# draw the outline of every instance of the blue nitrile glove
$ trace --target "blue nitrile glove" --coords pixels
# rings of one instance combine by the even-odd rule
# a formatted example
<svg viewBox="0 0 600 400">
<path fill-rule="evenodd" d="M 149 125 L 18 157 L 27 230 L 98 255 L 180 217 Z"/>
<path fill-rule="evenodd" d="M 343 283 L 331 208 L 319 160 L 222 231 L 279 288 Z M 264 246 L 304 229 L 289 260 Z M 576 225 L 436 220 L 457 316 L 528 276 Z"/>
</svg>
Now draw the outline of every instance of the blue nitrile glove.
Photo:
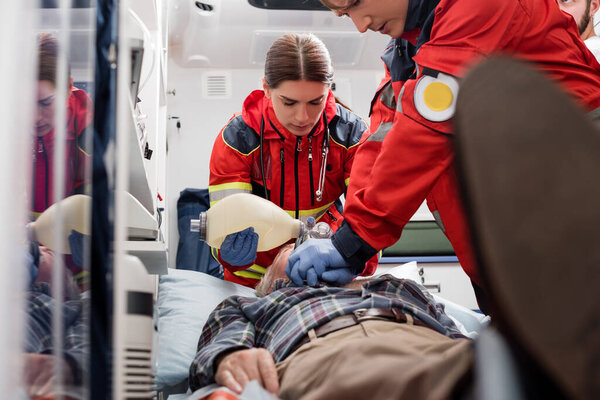
<svg viewBox="0 0 600 400">
<path fill-rule="evenodd" d="M 258 234 L 255 233 L 253 226 L 239 232 L 228 235 L 223 242 L 220 249 L 220 256 L 224 261 L 233 266 L 243 266 L 252 263 L 256 258 L 257 254 Z"/>
<path fill-rule="evenodd" d="M 84 244 L 86 235 L 83 234 L 74 230 L 71 230 L 71 234 L 68 237 L 69 244 L 73 261 L 79 268 L 84 268 L 84 254 L 83 256 L 84 248 Z"/>
<path fill-rule="evenodd" d="M 39 272 L 34 255 L 31 254 L 31 252 L 25 252 L 26 278 L 28 285 L 32 285 L 35 281 L 37 277 Z"/>
<path fill-rule="evenodd" d="M 309 239 L 303 243 L 290 255 L 286 269 L 286 273 L 295 285 L 299 286 L 303 285 L 305 280 L 307 285 L 312 286 L 316 286 L 319 280 L 321 280 L 338 285 L 343 285 L 349 282 L 355 277 L 351 271 L 349 265 L 333 245 L 331 239 Z"/>
</svg>

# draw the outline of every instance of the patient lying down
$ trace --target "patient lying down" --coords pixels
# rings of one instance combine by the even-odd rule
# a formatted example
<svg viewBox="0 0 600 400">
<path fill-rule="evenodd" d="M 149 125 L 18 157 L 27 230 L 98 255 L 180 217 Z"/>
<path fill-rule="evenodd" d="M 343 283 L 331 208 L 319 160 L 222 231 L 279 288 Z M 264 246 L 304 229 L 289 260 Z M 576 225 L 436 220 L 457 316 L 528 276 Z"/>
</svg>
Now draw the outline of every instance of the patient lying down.
<svg viewBox="0 0 600 400">
<path fill-rule="evenodd" d="M 266 389 L 284 399 L 368 398 L 373 399 L 406 398 L 448 398 L 472 365 L 472 356 L 470 343 L 422 286 L 413 281 L 398 279 L 388 275 L 374 279 L 353 282 L 345 287 L 293 287 L 285 277 L 285 268 L 292 246 L 282 250 L 257 288 L 258 298 L 232 296 L 217 306 L 206 323 L 199 341 L 197 354 L 190 368 L 190 385 L 193 390 L 215 382 L 239 393 L 251 380 L 256 380 Z"/>
</svg>

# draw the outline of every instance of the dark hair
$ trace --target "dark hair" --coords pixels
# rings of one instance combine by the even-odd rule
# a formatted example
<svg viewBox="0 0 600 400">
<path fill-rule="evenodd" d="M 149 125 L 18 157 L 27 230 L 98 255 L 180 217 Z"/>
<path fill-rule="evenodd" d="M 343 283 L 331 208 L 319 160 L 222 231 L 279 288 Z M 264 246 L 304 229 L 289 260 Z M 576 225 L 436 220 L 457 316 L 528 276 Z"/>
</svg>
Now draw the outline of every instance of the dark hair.
<svg viewBox="0 0 600 400">
<path fill-rule="evenodd" d="M 332 10 L 339 10 L 345 8 L 345 6 L 336 6 L 332 4 L 327 0 L 320 0 L 323 5 Z"/>
<path fill-rule="evenodd" d="M 52 34 L 44 32 L 38 35 L 38 81 L 49 81 L 56 87 L 57 80 L 58 42 L 57 38 Z M 71 73 L 69 64 L 67 67 L 67 78 L 69 78 Z"/>
<path fill-rule="evenodd" d="M 591 4 L 591 0 L 587 0 L 586 4 L 586 8 L 581 20 L 582 21 L 577 21 L 578 29 L 580 35 L 582 35 L 588 27 L 591 21 L 592 23 L 592 30 L 593 28 L 593 21 L 591 16 L 590 15 Z"/>
<path fill-rule="evenodd" d="M 326 47 L 321 40 L 312 34 L 287 34 L 274 41 L 266 55 L 265 70 L 265 76 L 266 84 L 271 88 L 277 88 L 279 84 L 284 81 L 290 80 L 294 81 L 301 80 L 320 82 L 331 85 L 333 81 L 333 68 L 330 55 Z"/>
<path fill-rule="evenodd" d="M 39 53 L 38 66 L 38 81 L 50 81 L 55 87 L 57 76 L 56 77 L 58 50 L 58 44 L 56 39 L 51 33 L 41 33 L 38 37 L 38 49 Z"/>
</svg>

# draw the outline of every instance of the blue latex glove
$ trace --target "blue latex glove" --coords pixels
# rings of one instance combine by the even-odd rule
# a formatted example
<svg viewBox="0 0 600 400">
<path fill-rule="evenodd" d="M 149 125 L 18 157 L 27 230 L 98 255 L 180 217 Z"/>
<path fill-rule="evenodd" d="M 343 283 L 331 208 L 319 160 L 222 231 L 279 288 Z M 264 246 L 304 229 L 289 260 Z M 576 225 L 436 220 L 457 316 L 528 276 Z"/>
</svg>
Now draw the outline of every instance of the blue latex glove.
<svg viewBox="0 0 600 400">
<path fill-rule="evenodd" d="M 257 253 L 258 235 L 254 231 L 254 227 L 250 227 L 239 232 L 228 235 L 223 242 L 220 249 L 220 256 L 224 261 L 233 266 L 243 266 L 252 263 L 256 258 Z"/>
<path fill-rule="evenodd" d="M 25 256 L 26 274 L 26 279 L 29 286 L 33 284 L 38 276 L 38 271 L 39 273 L 38 267 L 35 262 L 35 257 L 29 252 L 25 252 Z"/>
<path fill-rule="evenodd" d="M 84 268 L 84 254 L 83 256 L 84 248 L 84 243 L 87 236 L 83 234 L 74 230 L 71 230 L 71 234 L 69 235 L 68 239 L 73 261 L 78 267 Z"/>
<path fill-rule="evenodd" d="M 290 255 L 286 269 L 286 273 L 295 285 L 299 286 L 303 285 L 305 280 L 307 285 L 312 286 L 317 286 L 320 279 L 321 280 L 338 285 L 343 285 L 351 281 L 354 277 L 348 264 L 333 245 L 331 239 L 309 239 L 303 243 Z"/>
</svg>

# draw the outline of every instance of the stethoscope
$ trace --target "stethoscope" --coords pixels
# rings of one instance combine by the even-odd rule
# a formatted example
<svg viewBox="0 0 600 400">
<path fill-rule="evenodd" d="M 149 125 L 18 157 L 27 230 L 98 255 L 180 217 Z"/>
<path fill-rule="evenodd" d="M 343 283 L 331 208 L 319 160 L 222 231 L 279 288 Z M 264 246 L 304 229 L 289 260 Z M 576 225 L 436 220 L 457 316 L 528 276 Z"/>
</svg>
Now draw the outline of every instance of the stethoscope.
<svg viewBox="0 0 600 400">
<path fill-rule="evenodd" d="M 322 200 L 324 188 L 329 146 L 329 127 L 325 110 L 323 112 L 323 121 L 325 128 L 322 149 L 322 155 L 319 178 L 317 189 L 315 192 L 317 202 Z M 260 133 L 260 159 L 261 173 L 265 195 L 265 199 L 269 200 L 269 197 L 267 189 L 266 178 L 264 168 L 264 157 L 263 153 L 264 135 L 264 123 L 265 125 L 264 117 L 261 118 Z M 309 149 L 309 161 L 312 161 L 312 153 Z"/>
<path fill-rule="evenodd" d="M 42 138 L 38 136 L 37 151 L 34 147 L 33 152 L 32 189 L 32 203 L 31 207 L 35 209 L 36 201 L 36 153 L 42 153 L 44 157 L 45 169 L 45 204 L 44 209 L 48 208 L 51 204 L 49 197 L 49 162 L 48 155 L 45 144 Z M 78 121 L 76 117 L 74 117 L 74 125 L 75 139 L 72 141 L 74 161 L 71 163 L 73 172 L 73 181 L 70 195 L 75 194 L 75 186 L 77 182 L 78 161 L 77 144 L 77 132 L 78 134 L 77 125 Z"/>
</svg>

